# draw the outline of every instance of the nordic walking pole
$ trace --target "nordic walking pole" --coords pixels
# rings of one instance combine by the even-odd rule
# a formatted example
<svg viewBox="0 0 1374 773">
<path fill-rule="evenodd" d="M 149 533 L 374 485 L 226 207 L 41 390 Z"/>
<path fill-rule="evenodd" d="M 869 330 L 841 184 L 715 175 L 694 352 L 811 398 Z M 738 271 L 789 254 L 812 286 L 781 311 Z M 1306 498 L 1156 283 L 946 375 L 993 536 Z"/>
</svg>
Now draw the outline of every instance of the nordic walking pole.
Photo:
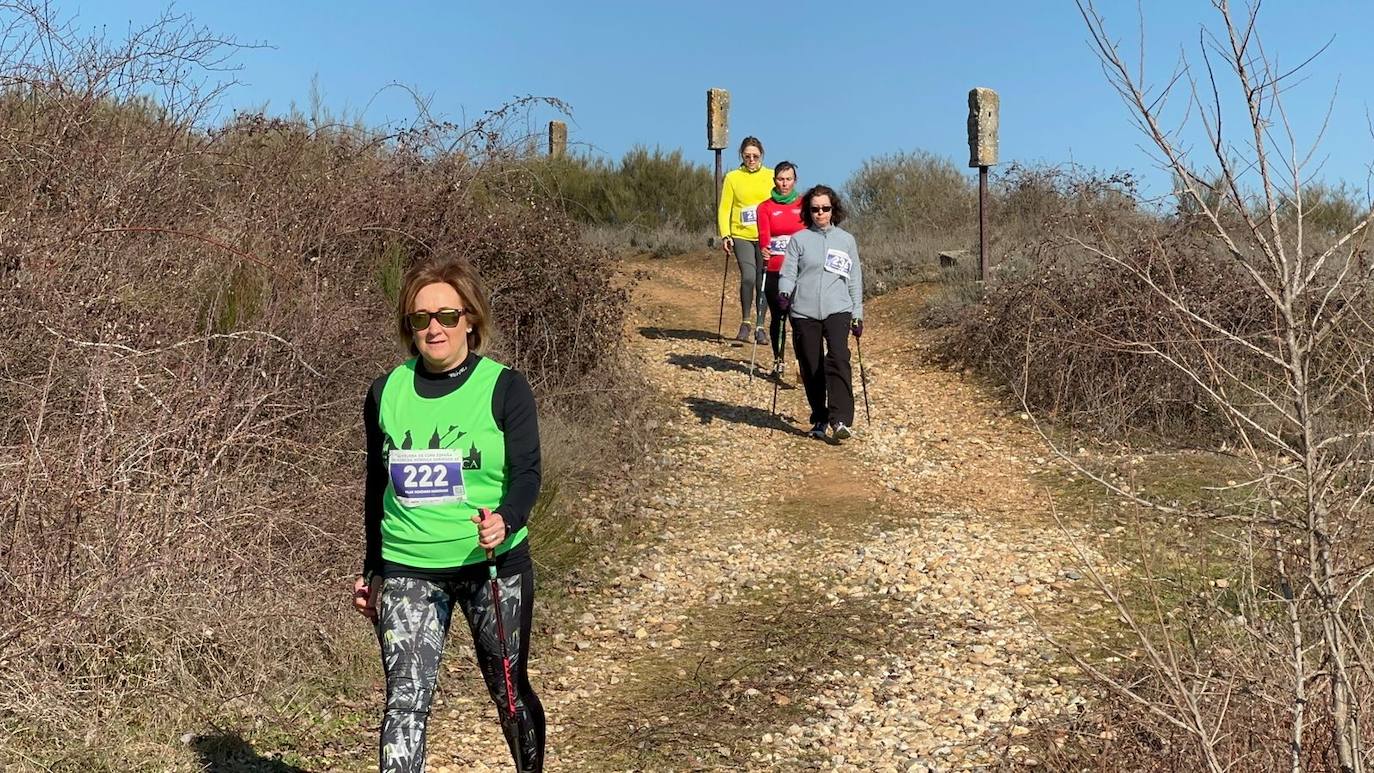
<svg viewBox="0 0 1374 773">
<path fill-rule="evenodd" d="M 779 360 L 780 363 L 785 363 L 787 324 L 787 319 L 784 319 L 781 328 L 780 342 L 779 349 L 781 353 Z M 777 398 L 782 376 L 781 369 L 775 376 L 771 414 L 777 415 Z"/>
<path fill-rule="evenodd" d="M 487 549 L 486 552 L 492 601 L 499 644 L 506 692 L 506 706 L 509 719 L 515 722 L 516 710 L 510 662 L 502 615 L 500 593 L 494 549 Z M 491 511 L 486 508 L 480 508 L 483 524 L 492 515 Z"/>
<path fill-rule="evenodd" d="M 762 308 L 763 298 L 762 284 L 761 282 L 755 298 L 756 313 L 750 362 L 749 373 L 750 381 L 754 376 L 754 371 L 758 342 L 758 330 L 761 328 L 764 317 L 763 306 Z"/>
<path fill-rule="evenodd" d="M 866 374 L 863 361 L 862 354 L 861 338 L 856 335 L 855 340 L 861 377 L 865 408 L 866 424 L 871 424 L 871 415 L 867 387 Z"/>
<path fill-rule="evenodd" d="M 720 299 L 720 309 L 718 323 L 717 335 L 719 341 L 723 341 L 723 313 L 725 301 L 726 286 L 728 278 L 730 258 L 729 252 L 727 250 L 724 256 L 724 271 L 722 281 L 722 287 Z"/>
</svg>

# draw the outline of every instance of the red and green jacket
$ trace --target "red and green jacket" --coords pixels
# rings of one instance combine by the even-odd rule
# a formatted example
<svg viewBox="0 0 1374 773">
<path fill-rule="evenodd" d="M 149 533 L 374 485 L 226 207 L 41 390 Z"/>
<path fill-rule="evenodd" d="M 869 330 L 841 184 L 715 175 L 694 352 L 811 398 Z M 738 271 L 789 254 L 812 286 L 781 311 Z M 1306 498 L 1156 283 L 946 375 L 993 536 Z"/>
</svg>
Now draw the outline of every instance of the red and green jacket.
<svg viewBox="0 0 1374 773">
<path fill-rule="evenodd" d="M 770 197 L 757 206 L 759 248 L 768 250 L 766 272 L 777 273 L 781 271 L 784 251 L 791 236 L 804 228 L 801 216 L 801 196 L 797 195 L 794 201 L 786 204 L 777 202 Z"/>
</svg>

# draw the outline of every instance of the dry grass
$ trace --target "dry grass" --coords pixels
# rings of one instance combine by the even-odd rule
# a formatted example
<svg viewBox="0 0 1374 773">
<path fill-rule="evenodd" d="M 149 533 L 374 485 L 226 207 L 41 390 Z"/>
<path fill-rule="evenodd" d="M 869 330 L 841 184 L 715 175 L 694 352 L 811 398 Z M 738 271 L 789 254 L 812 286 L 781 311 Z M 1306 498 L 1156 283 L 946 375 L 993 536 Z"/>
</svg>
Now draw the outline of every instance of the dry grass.
<svg viewBox="0 0 1374 773">
<path fill-rule="evenodd" d="M 689 230 L 674 221 L 645 227 L 633 226 L 589 225 L 584 228 L 584 239 L 591 245 L 611 252 L 625 258 L 646 254 L 656 258 L 664 258 L 691 252 L 711 243 L 713 233 L 708 229 Z"/>
</svg>

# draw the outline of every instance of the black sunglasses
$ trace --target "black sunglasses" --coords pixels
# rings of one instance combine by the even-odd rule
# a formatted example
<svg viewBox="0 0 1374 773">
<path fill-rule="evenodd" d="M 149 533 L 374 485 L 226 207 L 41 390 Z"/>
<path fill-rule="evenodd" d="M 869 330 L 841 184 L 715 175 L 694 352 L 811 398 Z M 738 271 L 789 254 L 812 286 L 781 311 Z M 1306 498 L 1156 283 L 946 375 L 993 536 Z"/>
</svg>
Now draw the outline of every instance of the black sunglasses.
<svg viewBox="0 0 1374 773">
<path fill-rule="evenodd" d="M 814 213 L 818 213 L 831 212 L 833 208 L 831 205 L 825 205 L 821 206 L 811 206 L 810 211 Z"/>
<path fill-rule="evenodd" d="M 412 332 L 424 330 L 429 327 L 431 319 L 437 319 L 443 328 L 455 328 L 466 312 L 466 309 L 441 309 L 435 312 L 419 311 L 410 313 L 405 317 Z"/>
</svg>

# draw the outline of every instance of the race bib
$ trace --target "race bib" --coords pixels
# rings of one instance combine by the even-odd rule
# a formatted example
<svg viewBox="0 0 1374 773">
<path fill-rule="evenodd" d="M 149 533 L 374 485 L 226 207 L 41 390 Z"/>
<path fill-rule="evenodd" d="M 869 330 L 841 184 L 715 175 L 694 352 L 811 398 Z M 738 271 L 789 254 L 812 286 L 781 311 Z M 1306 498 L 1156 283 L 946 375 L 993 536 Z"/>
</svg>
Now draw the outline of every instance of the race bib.
<svg viewBox="0 0 1374 773">
<path fill-rule="evenodd" d="M 744 225 L 754 225 L 757 221 L 757 205 L 753 206 L 740 208 L 740 222 Z"/>
<path fill-rule="evenodd" d="M 844 251 L 832 248 L 827 250 L 825 260 L 824 270 L 848 279 L 852 265 L 852 260 L 848 253 Z"/>
<path fill-rule="evenodd" d="M 391 482 L 397 499 L 403 506 L 412 507 L 460 502 L 466 498 L 463 476 L 463 455 L 459 449 L 435 449 L 409 450 L 395 449 L 389 452 L 388 463 Z"/>
<path fill-rule="evenodd" d="M 769 240 L 768 248 L 770 252 L 780 254 L 784 252 L 791 238 L 791 235 L 782 235 L 780 236 L 774 236 Z"/>
</svg>

